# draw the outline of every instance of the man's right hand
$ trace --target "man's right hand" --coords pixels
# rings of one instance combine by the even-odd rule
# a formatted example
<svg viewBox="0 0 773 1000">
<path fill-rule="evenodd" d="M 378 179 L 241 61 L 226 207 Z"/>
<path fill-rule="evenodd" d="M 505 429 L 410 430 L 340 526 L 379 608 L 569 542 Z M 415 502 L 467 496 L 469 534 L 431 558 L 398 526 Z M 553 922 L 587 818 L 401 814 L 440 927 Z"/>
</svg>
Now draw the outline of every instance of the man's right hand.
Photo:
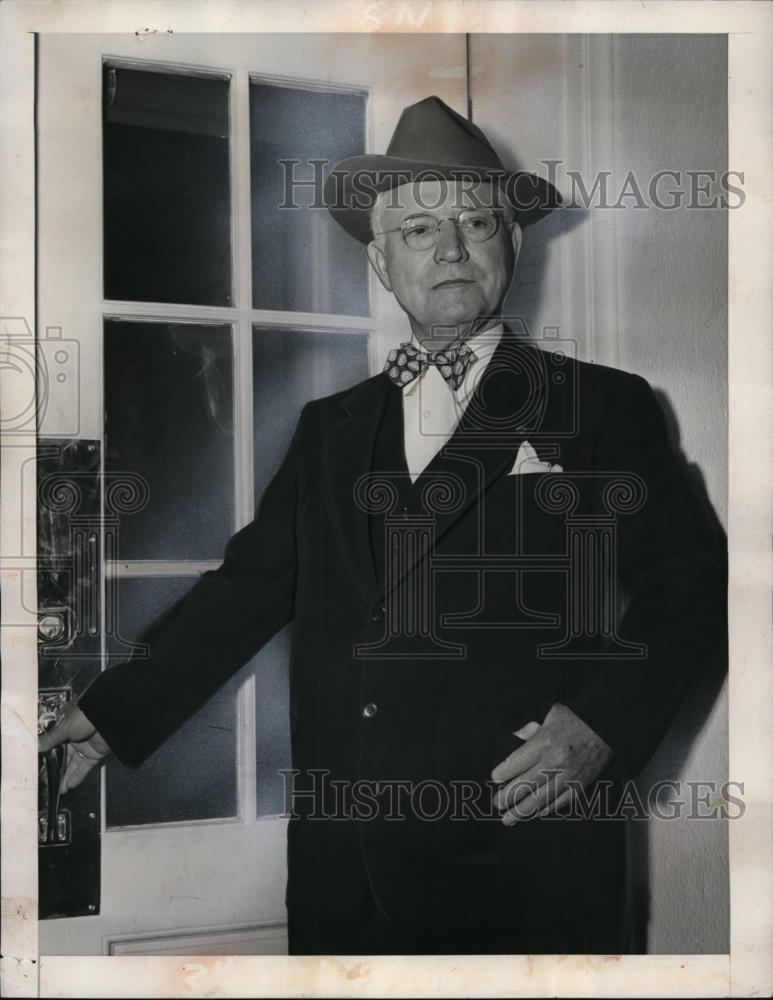
<svg viewBox="0 0 773 1000">
<path fill-rule="evenodd" d="M 62 718 L 54 727 L 39 736 L 38 753 L 44 753 L 60 744 L 66 743 L 66 760 L 59 792 L 64 793 L 80 784 L 100 761 L 111 752 L 108 745 L 82 711 L 73 703 L 69 703 L 66 707 Z"/>
</svg>

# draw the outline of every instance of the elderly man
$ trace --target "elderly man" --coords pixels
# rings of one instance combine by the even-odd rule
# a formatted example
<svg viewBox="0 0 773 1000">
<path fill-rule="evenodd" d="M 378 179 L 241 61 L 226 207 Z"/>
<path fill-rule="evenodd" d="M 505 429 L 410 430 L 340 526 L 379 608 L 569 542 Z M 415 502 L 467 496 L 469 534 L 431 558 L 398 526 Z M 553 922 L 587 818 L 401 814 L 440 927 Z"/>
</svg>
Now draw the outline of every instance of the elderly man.
<svg viewBox="0 0 773 1000">
<path fill-rule="evenodd" d="M 103 673 L 41 747 L 71 742 L 63 790 L 76 785 L 109 750 L 136 767 L 288 621 L 295 620 L 291 683 L 292 754 L 296 772 L 289 829 L 287 900 L 292 953 L 469 953 L 618 952 L 626 949 L 625 826 L 611 815 L 565 812 L 639 773 L 668 726 L 696 668 L 704 664 L 717 638 L 704 623 L 722 618 L 721 555 L 667 440 L 663 420 L 647 382 L 635 376 L 549 354 L 518 338 L 502 322 L 501 309 L 521 249 L 522 231 L 559 203 L 557 192 L 534 175 L 507 173 L 482 132 L 434 97 L 405 110 L 385 157 L 363 156 L 340 165 L 327 182 L 328 205 L 347 233 L 367 244 L 370 264 L 408 316 L 412 338 L 391 351 L 382 372 L 346 391 L 306 404 L 285 460 L 264 495 L 256 519 L 229 540 L 224 560 L 149 632 L 150 659 L 123 663 Z M 617 590 L 625 592 L 626 612 L 619 623 L 614 613 Z"/>
</svg>

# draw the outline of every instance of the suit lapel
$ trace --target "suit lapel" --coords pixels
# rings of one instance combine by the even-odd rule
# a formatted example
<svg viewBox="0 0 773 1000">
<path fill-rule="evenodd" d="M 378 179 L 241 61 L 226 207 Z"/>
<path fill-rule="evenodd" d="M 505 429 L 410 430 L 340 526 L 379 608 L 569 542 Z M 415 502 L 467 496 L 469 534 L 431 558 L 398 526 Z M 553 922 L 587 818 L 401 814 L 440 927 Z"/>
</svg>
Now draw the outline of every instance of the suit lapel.
<svg viewBox="0 0 773 1000">
<path fill-rule="evenodd" d="M 496 481 L 510 469 L 524 440 L 538 431 L 544 417 L 546 402 L 546 387 L 540 351 L 506 329 L 466 408 L 455 432 L 418 478 L 412 488 L 413 509 L 418 513 L 424 511 L 433 517 L 435 545 Z M 412 555 L 402 563 L 398 578 L 390 581 L 386 591 L 393 589 L 427 553 L 427 545 L 414 548 Z"/>
<path fill-rule="evenodd" d="M 373 601 L 379 588 L 372 557 L 370 545 L 368 514 L 365 503 L 357 499 L 367 476 L 371 472 L 376 435 L 386 405 L 390 383 L 386 374 L 381 373 L 355 386 L 340 402 L 341 419 L 328 429 L 325 438 L 327 485 L 332 519 L 340 547 L 359 588 L 366 600 Z"/>
<path fill-rule="evenodd" d="M 436 544 L 450 529 L 512 465 L 522 442 L 540 429 L 546 403 L 544 368 L 539 359 L 540 351 L 506 329 L 450 440 L 441 448 L 410 490 L 415 512 L 425 511 L 432 515 Z M 364 597 L 371 603 L 385 592 L 377 578 L 370 548 L 369 513 L 363 491 L 372 468 L 376 437 L 392 385 L 385 373 L 381 373 L 355 386 L 340 402 L 340 418 L 327 431 L 325 438 L 327 486 L 332 518 L 340 548 Z M 427 553 L 426 547 L 416 548 L 395 579 L 390 581 L 387 592 L 399 583 Z M 452 502 L 443 500 L 447 490 L 451 490 Z"/>
</svg>

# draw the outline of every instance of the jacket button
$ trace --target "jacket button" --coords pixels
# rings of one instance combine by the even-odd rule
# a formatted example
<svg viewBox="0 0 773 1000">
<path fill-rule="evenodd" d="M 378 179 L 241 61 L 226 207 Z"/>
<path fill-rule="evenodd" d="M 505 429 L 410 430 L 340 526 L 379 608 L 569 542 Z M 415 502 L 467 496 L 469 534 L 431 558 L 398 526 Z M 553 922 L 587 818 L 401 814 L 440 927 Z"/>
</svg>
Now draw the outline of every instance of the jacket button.
<svg viewBox="0 0 773 1000">
<path fill-rule="evenodd" d="M 372 718 L 376 716 L 378 712 L 378 706 L 374 703 L 367 703 L 362 709 L 362 716 L 368 719 Z"/>
</svg>

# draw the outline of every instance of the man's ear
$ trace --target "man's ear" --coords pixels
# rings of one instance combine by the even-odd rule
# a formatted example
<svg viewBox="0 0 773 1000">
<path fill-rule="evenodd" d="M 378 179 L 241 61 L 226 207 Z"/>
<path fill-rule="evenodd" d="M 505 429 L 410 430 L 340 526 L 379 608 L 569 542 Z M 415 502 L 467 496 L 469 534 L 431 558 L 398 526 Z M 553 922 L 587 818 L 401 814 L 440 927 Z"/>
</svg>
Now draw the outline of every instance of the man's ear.
<svg viewBox="0 0 773 1000">
<path fill-rule="evenodd" d="M 375 239 L 368 244 L 367 252 L 370 263 L 378 276 L 380 281 L 387 291 L 393 291 L 389 276 L 385 256 L 383 251 Z"/>
</svg>

